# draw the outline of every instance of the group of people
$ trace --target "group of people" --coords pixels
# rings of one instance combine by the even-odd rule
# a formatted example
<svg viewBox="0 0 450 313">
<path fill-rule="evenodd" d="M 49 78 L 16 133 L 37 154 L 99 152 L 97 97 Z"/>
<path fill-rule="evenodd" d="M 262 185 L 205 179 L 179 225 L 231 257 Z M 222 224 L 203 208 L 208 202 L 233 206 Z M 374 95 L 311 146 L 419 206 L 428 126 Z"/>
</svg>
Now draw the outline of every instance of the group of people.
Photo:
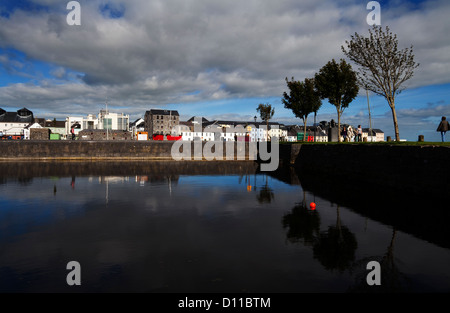
<svg viewBox="0 0 450 313">
<path fill-rule="evenodd" d="M 344 126 L 341 132 L 341 136 L 343 137 L 343 141 L 350 141 L 361 142 L 362 140 L 362 130 L 361 125 L 358 125 L 357 129 L 354 130 L 351 126 L 347 126 L 349 127 L 347 128 Z"/>
<path fill-rule="evenodd" d="M 343 141 L 350 141 L 361 142 L 362 140 L 362 130 L 361 125 L 358 125 L 358 127 L 355 131 L 351 126 L 348 126 L 348 128 L 344 126 L 342 130 L 340 135 L 343 137 Z M 445 135 L 448 130 L 449 132 L 449 122 L 447 121 L 445 116 L 443 116 L 439 125 L 436 131 L 441 133 L 441 138 L 442 142 L 445 142 Z"/>
</svg>

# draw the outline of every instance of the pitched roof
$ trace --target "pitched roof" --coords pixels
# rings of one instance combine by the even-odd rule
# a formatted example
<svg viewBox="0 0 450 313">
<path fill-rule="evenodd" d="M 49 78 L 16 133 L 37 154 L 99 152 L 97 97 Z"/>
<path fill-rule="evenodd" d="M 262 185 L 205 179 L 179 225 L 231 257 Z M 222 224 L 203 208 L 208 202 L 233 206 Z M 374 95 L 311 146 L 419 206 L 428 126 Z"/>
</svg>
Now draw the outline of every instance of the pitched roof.
<svg viewBox="0 0 450 313">
<path fill-rule="evenodd" d="M 130 122 L 130 127 L 135 126 L 137 126 L 144 123 L 145 122 L 142 118 L 138 118 L 138 119 L 131 123 Z"/>
<path fill-rule="evenodd" d="M 377 134 L 378 133 L 383 134 L 384 132 L 382 130 L 378 129 L 372 129 L 372 136 Z M 363 133 L 369 133 L 369 128 L 364 128 L 362 129 Z"/>
<path fill-rule="evenodd" d="M 13 123 L 30 123 L 34 121 L 33 113 L 24 107 L 23 109 L 21 109 L 16 112 L 6 112 L 5 110 L 1 109 L 0 110 L 0 122 Z"/>
<path fill-rule="evenodd" d="M 187 122 L 193 122 L 195 120 L 196 116 L 194 116 L 190 118 Z M 206 123 L 210 121 L 206 119 L 207 118 L 202 117 L 202 123 Z"/>
</svg>

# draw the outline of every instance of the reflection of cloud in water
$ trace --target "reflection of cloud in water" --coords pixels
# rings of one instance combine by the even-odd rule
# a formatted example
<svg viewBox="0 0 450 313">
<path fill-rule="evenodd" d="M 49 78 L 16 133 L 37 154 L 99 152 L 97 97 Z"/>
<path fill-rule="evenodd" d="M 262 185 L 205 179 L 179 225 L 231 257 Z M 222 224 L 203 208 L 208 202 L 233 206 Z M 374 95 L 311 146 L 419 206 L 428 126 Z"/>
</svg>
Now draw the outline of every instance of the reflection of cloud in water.
<svg viewBox="0 0 450 313">
<path fill-rule="evenodd" d="M 296 205 L 301 199 L 302 188 L 297 185 L 291 186 L 264 175 L 161 175 L 160 171 L 156 176 L 145 174 L 122 176 L 116 174 L 76 176 L 74 189 L 71 188 L 71 175 L 60 179 L 35 177 L 30 185 L 24 186 L 15 181 L 0 185 L 2 222 L 0 230 L 10 238 L 0 236 L 0 291 L 22 290 L 29 291 L 71 291 L 65 283 L 67 261 L 78 260 L 82 266 L 83 291 L 261 292 L 287 292 L 344 291 L 354 282 L 352 277 L 335 270 L 329 271 L 323 266 L 337 259 L 330 253 L 314 253 L 314 248 L 323 236 L 321 248 L 327 247 L 348 231 L 357 238 L 358 245 L 353 252 L 355 262 L 371 255 L 384 255 L 392 230 L 384 224 L 370 220 L 343 207 L 339 211 L 327 200 L 317 197 L 318 210 L 305 212 L 313 194 L 304 192 L 303 203 Z M 400 241 L 396 239 L 396 257 L 408 277 L 420 273 L 414 284 L 433 279 L 440 290 L 449 286 L 437 278 L 439 274 L 450 275 L 446 266 L 450 260 L 448 250 L 441 249 L 403 233 Z M 270 202 L 258 203 L 257 195 L 267 186 L 274 194 Z M 18 233 L 3 226 L 15 219 Z M 423 264 L 431 259 L 433 265 L 425 268 Z M 410 248 L 419 246 L 421 253 Z M 341 216 L 346 226 L 339 225 Z M 335 245 L 338 251 L 343 245 Z M 328 225 L 335 230 L 330 233 Z M 342 268 L 332 264 L 331 268 Z M 344 268 L 349 269 L 346 262 Z"/>
<path fill-rule="evenodd" d="M 170 198 L 167 193 L 144 194 L 144 199 L 160 199 L 167 202 L 167 211 L 160 207 L 154 213 L 143 210 L 139 200 L 130 195 L 126 206 L 117 201 L 110 201 L 108 207 L 102 204 L 103 199 L 86 202 L 83 208 L 85 214 L 72 219 L 53 223 L 33 233 L 25 233 L 12 244 L 5 244 L 1 254 L 0 267 L 8 272 L 8 287 L 0 282 L 0 290 L 13 286 L 22 291 L 71 291 L 64 285 L 66 273 L 65 266 L 69 260 L 79 261 L 82 267 L 82 285 L 80 290 L 93 291 L 124 290 L 128 291 L 183 290 L 204 291 L 217 290 L 239 291 L 260 288 L 269 292 L 272 287 L 288 288 L 280 280 L 278 267 L 284 268 L 287 262 L 280 260 L 282 247 L 277 244 L 282 239 L 277 223 L 272 223 L 280 216 L 277 210 L 261 211 L 254 206 L 255 197 L 244 190 L 232 201 L 244 207 L 244 215 L 224 215 L 219 201 L 224 197 L 214 192 L 211 198 L 206 196 L 183 208 L 174 205 L 184 199 L 194 201 L 192 196 Z M 17 283 L 26 275 L 32 283 L 27 285 Z M 294 194 L 288 202 L 295 200 Z"/>
</svg>

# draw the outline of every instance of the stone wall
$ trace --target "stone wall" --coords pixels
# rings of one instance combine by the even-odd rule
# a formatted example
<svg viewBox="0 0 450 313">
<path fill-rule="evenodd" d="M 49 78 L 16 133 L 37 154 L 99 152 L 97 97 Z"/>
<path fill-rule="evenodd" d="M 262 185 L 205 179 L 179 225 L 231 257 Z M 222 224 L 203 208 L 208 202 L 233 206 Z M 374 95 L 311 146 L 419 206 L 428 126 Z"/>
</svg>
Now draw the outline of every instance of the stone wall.
<svg viewBox="0 0 450 313">
<path fill-rule="evenodd" d="M 107 140 L 131 140 L 132 138 L 132 133 L 127 131 L 119 130 L 109 130 L 108 132 L 105 130 L 83 130 L 78 133 L 78 140 L 88 140 L 92 141 Z"/>
<path fill-rule="evenodd" d="M 101 159 L 132 159 L 173 160 L 172 155 L 172 149 L 173 141 L 132 141 L 128 140 L 114 141 L 85 141 L 81 140 L 47 141 L 0 141 L 0 160 L 37 160 L 60 159 L 78 160 Z M 202 152 L 208 150 L 214 152 L 214 146 L 211 147 L 212 142 L 183 142 L 183 147 L 178 150 L 181 152 L 185 152 L 188 157 L 189 153 L 193 161 L 196 154 L 201 156 L 196 159 L 201 160 Z M 231 148 L 228 143 L 218 142 L 217 145 L 223 145 L 223 151 L 222 156 L 224 160 L 241 160 L 237 156 L 244 156 L 243 160 L 249 160 L 249 143 L 231 143 L 234 148 L 234 153 L 231 157 L 227 157 L 227 147 Z"/>
<path fill-rule="evenodd" d="M 49 140 L 50 134 L 50 129 L 46 128 L 31 128 L 30 131 L 30 140 Z"/>
<path fill-rule="evenodd" d="M 371 187 L 370 192 L 382 197 L 385 188 L 406 188 L 416 191 L 418 196 L 427 191 L 447 194 L 450 189 L 450 147 L 439 146 L 376 145 L 328 144 L 294 144 L 288 145 L 280 144 L 280 166 L 292 166 L 301 172 L 320 177 L 331 177 L 335 180 L 351 187 L 360 184 L 369 183 Z M 167 141 L 30 141 L 0 141 L 0 160 L 16 161 L 21 160 L 94 160 L 98 159 L 125 160 L 172 160 L 172 146 L 176 143 Z M 254 160 L 249 155 L 249 143 L 232 143 L 232 146 L 227 146 L 231 142 L 223 143 L 213 143 L 223 147 L 222 158 L 226 160 Z M 183 142 L 183 147 L 178 151 L 187 153 L 185 160 L 206 160 L 202 157 L 202 152 L 207 150 L 215 152 L 211 142 Z M 231 157 L 227 156 L 227 148 L 233 147 L 234 152 Z M 245 157 L 238 159 L 237 155 Z"/>
<path fill-rule="evenodd" d="M 374 145 L 340 144 L 328 145 L 307 145 L 295 144 L 293 145 L 280 145 L 280 163 L 292 165 L 301 172 L 320 177 L 328 176 L 351 188 L 356 185 L 370 182 L 371 190 L 367 191 L 382 197 L 385 188 L 408 188 L 417 192 L 418 197 L 426 190 L 447 194 L 450 189 L 450 147 L 440 146 Z"/>
</svg>

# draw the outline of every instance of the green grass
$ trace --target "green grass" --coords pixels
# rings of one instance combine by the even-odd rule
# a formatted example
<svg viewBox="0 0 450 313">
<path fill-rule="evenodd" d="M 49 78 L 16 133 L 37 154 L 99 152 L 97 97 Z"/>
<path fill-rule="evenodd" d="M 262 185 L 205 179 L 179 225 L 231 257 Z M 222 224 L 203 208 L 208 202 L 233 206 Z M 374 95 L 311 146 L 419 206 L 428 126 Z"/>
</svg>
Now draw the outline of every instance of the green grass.
<svg viewBox="0 0 450 313">
<path fill-rule="evenodd" d="M 294 144 L 317 145 L 376 145 L 399 146 L 443 146 L 450 147 L 450 142 L 412 142 L 414 141 L 398 142 L 394 141 L 388 142 L 340 142 L 342 143 L 336 142 L 303 142 L 280 142 L 280 144 Z"/>
</svg>

